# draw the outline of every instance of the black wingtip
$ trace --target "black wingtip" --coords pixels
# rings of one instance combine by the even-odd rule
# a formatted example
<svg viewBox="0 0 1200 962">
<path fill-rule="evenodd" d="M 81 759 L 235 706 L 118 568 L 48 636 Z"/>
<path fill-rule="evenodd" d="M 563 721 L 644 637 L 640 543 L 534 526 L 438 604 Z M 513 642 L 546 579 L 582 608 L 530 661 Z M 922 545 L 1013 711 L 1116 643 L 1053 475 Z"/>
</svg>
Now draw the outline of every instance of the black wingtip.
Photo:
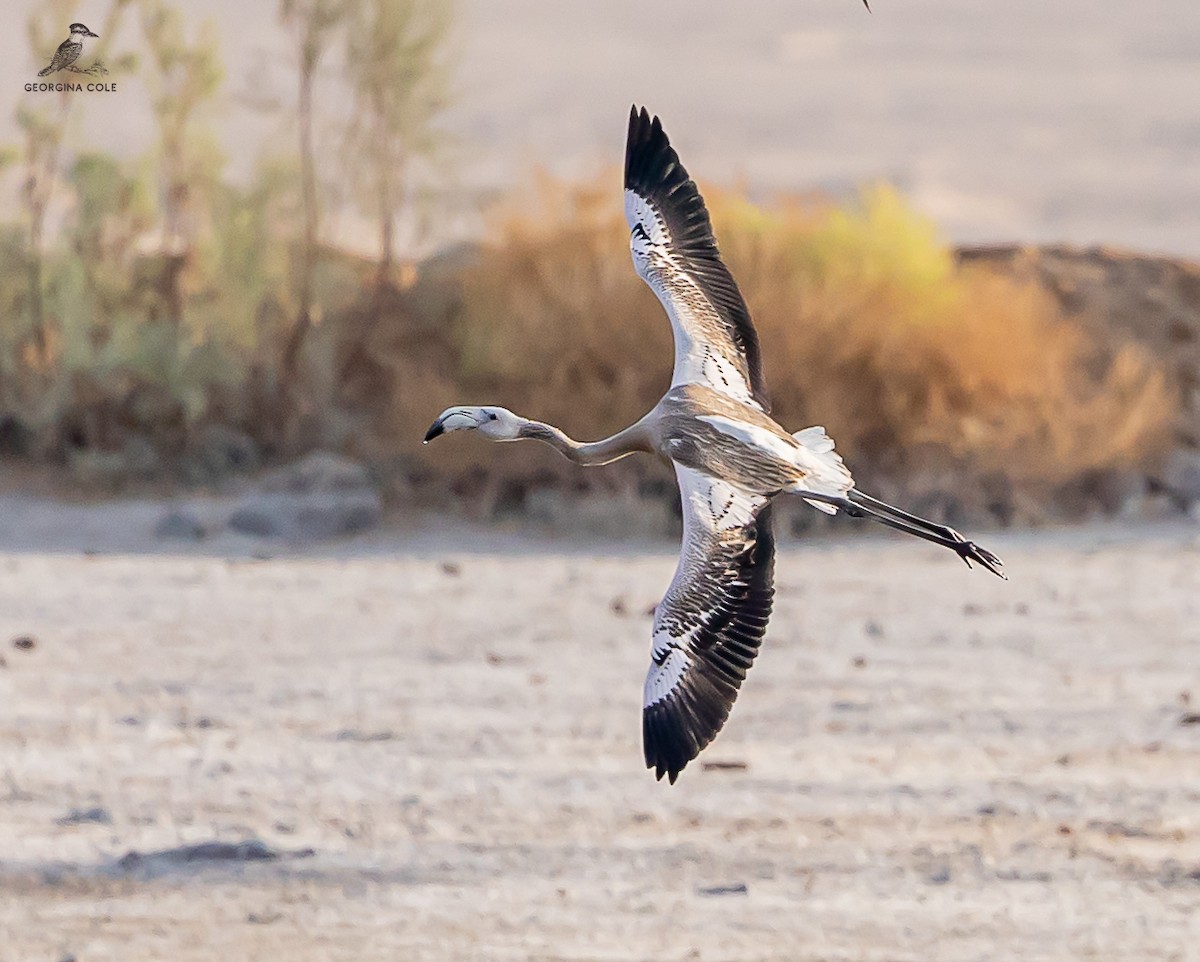
<svg viewBox="0 0 1200 962">
<path fill-rule="evenodd" d="M 637 104 L 632 104 L 627 134 L 625 164 L 625 187 L 633 187 L 639 179 L 639 170 L 646 165 L 646 157 L 663 150 L 669 150 L 670 146 L 663 132 L 659 117 L 651 115 L 645 106 L 639 108 Z"/>
<path fill-rule="evenodd" d="M 661 781 L 665 777 L 672 786 L 681 772 L 698 753 L 699 749 L 693 740 L 689 748 L 688 742 L 690 737 L 680 726 L 678 718 L 672 717 L 673 711 L 665 704 L 661 703 L 643 709 L 643 745 L 646 768 L 654 771 L 656 780 Z"/>
<path fill-rule="evenodd" d="M 660 118 L 643 107 L 631 113 L 626 145 L 624 186 L 657 207 L 665 219 L 674 245 L 692 252 L 700 251 L 710 257 L 716 255 L 716 246 L 707 210 L 695 184 L 690 178 L 664 129 Z"/>
</svg>

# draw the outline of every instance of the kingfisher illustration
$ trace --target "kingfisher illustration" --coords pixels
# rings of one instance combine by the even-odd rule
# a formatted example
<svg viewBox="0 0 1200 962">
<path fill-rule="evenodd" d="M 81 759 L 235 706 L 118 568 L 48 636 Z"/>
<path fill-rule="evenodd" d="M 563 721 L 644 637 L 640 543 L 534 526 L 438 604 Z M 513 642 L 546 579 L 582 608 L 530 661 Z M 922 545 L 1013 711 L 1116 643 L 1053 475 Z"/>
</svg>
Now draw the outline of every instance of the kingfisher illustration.
<svg viewBox="0 0 1200 962">
<path fill-rule="evenodd" d="M 45 76 L 49 74 L 72 66 L 82 54 L 85 37 L 98 38 L 98 35 L 89 30 L 84 24 L 76 22 L 69 26 L 70 36 L 60 44 L 50 64 L 39 72 L 38 76 Z"/>
</svg>

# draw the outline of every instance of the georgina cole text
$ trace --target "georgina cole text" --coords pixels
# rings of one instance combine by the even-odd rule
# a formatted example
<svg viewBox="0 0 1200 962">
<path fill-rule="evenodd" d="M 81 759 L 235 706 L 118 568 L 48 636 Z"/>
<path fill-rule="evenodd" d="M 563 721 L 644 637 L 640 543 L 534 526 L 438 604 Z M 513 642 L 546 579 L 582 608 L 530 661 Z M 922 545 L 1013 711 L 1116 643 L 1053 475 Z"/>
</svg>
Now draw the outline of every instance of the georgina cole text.
<svg viewBox="0 0 1200 962">
<path fill-rule="evenodd" d="M 28 83 L 24 85 L 25 92 L 85 92 L 115 92 L 117 88 L 117 83 L 90 83 L 86 84 L 70 83 Z"/>
</svg>

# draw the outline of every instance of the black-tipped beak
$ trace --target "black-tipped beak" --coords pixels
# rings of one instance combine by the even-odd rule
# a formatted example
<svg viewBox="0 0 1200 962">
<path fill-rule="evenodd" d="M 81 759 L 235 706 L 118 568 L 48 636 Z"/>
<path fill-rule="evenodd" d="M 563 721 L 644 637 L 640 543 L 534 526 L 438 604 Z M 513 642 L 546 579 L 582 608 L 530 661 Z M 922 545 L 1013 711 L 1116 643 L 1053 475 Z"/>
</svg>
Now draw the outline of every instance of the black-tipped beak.
<svg viewBox="0 0 1200 962">
<path fill-rule="evenodd" d="M 428 443 L 428 442 L 444 433 L 443 422 L 440 418 L 429 428 L 424 438 L 424 443 Z"/>
<path fill-rule="evenodd" d="M 95 38 L 99 38 L 99 35 L 94 33 L 89 30 L 88 29 L 87 34 L 87 36 Z"/>
</svg>

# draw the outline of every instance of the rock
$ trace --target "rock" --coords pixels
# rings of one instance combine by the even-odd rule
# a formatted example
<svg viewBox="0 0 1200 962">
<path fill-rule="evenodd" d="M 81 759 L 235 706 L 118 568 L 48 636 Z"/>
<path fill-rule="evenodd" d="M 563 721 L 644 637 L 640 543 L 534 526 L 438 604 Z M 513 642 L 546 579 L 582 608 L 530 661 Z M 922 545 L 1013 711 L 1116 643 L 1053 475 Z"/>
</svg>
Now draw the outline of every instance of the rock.
<svg viewBox="0 0 1200 962">
<path fill-rule="evenodd" d="M 1015 487 L 1010 476 L 996 470 L 981 477 L 977 489 L 974 489 L 976 503 L 971 521 L 979 520 L 980 524 L 990 526 L 997 524 L 1005 528 L 1012 524 L 1016 512 L 1015 501 Z"/>
<path fill-rule="evenodd" d="M 1122 519 L 1141 522 L 1152 522 L 1172 520 L 1178 518 L 1181 512 L 1178 501 L 1172 495 L 1162 492 L 1146 493 L 1130 501 L 1123 507 L 1120 515 Z"/>
<path fill-rule="evenodd" d="M 315 451 L 292 464 L 272 471 L 261 479 L 260 484 L 264 491 L 304 494 L 318 492 L 342 492 L 375 490 L 369 470 L 361 463 L 331 452 Z"/>
<path fill-rule="evenodd" d="M 354 534 L 375 528 L 382 519 L 382 502 L 377 492 L 368 489 L 351 492 L 318 492 L 303 494 L 280 492 L 258 492 L 245 498 L 230 518 L 228 527 L 241 533 L 259 537 L 275 537 L 293 540 L 321 540 Z"/>
<path fill-rule="evenodd" d="M 748 894 L 748 886 L 744 883 L 737 883 L 701 887 L 697 889 L 697 893 L 702 896 L 713 896 L 744 895 Z"/>
<path fill-rule="evenodd" d="M 1094 495 L 1085 486 L 1079 478 L 1074 478 L 1057 488 L 1050 499 L 1048 506 L 1054 520 L 1073 524 L 1080 524 L 1100 518 L 1104 513 L 1102 507 Z"/>
<path fill-rule="evenodd" d="M 1187 506 L 1200 500 L 1200 450 L 1185 448 L 1177 448 L 1168 457 L 1159 475 L 1159 479 L 1163 488 Z"/>
<path fill-rule="evenodd" d="M 126 439 L 122 452 L 125 463 L 125 470 L 128 476 L 140 480 L 150 480 L 160 475 L 162 471 L 162 461 L 154 444 L 146 437 L 139 435 L 132 435 Z"/>
<path fill-rule="evenodd" d="M 233 427 L 220 424 L 207 424 L 198 429 L 190 439 L 185 457 L 184 472 L 188 479 L 196 483 L 209 483 L 219 481 L 234 474 L 250 473 L 258 468 L 261 460 L 258 446 L 250 436 Z"/>
<path fill-rule="evenodd" d="M 230 529 L 245 534 L 258 537 L 284 536 L 284 525 L 273 505 L 259 495 L 246 500 L 234 512 L 228 522 Z"/>
<path fill-rule="evenodd" d="M 187 509 L 178 509 L 165 514 L 155 527 L 155 534 L 159 539 L 200 540 L 205 536 L 205 530 L 202 524 Z"/>
<path fill-rule="evenodd" d="M 184 866 L 210 863 L 239 863 L 273 861 L 285 858 L 302 858 L 311 857 L 316 853 L 309 848 L 288 852 L 274 849 L 257 839 L 252 838 L 241 842 L 222 842 L 212 841 L 146 853 L 131 850 L 115 862 L 116 869 L 123 872 L 138 871 L 147 874 L 156 874 Z"/>
<path fill-rule="evenodd" d="M 382 519 L 382 501 L 374 491 L 352 495 L 311 495 L 306 497 L 307 502 L 300 507 L 297 518 L 299 533 L 303 539 L 323 539 L 358 533 L 376 527 Z"/>
<path fill-rule="evenodd" d="M 422 477 L 423 470 L 420 464 L 409 456 L 399 454 L 388 457 L 372 459 L 369 472 L 387 503 L 406 504 L 411 503 L 416 495 L 416 485 L 414 481 Z"/>
<path fill-rule="evenodd" d="M 56 819 L 56 825 L 67 826 L 83 824 L 93 824 L 110 825 L 112 821 L 111 814 L 104 808 L 99 806 L 86 809 L 73 809 L 66 815 Z"/>
<path fill-rule="evenodd" d="M 1129 824 L 1121 821 L 1092 820 L 1086 825 L 1089 830 L 1100 832 L 1111 837 L 1136 838 L 1152 838 L 1152 833 L 1143 826 Z"/>
<path fill-rule="evenodd" d="M 129 468 L 124 452 L 104 451 L 88 448 L 70 449 L 67 455 L 67 466 L 73 480 L 84 486 L 105 488 L 111 490 L 118 488 L 130 476 Z"/>
<path fill-rule="evenodd" d="M 335 734 L 334 740 L 340 742 L 349 742 L 370 743 L 388 741 L 393 740 L 396 736 L 394 732 L 385 730 L 381 731 L 364 732 L 358 729 L 342 729 Z"/>
<path fill-rule="evenodd" d="M 707 771 L 746 771 L 748 767 L 746 761 L 736 760 L 714 760 L 702 762 L 702 770 Z"/>
<path fill-rule="evenodd" d="M 1147 490 L 1147 482 L 1143 473 L 1135 470 L 1114 468 L 1089 472 L 1084 475 L 1079 482 L 1082 493 L 1099 507 L 1107 515 L 1125 516 L 1143 500 Z"/>
<path fill-rule="evenodd" d="M 1008 526 L 1034 528 L 1043 526 L 1053 521 L 1055 512 L 1050 498 L 1018 488 L 1014 492 L 1011 515 L 1008 519 Z"/>
<path fill-rule="evenodd" d="M 234 531 L 260 537 L 275 537 L 302 541 L 321 540 L 354 534 L 376 527 L 382 519 L 382 498 L 374 486 L 368 469 L 356 461 L 328 452 L 313 452 L 293 464 L 271 471 L 260 480 L 259 489 L 243 498 L 228 522 Z"/>
<path fill-rule="evenodd" d="M 674 518 L 670 505 L 662 501 L 637 497 L 625 497 L 597 494 L 580 497 L 571 496 L 554 488 L 537 488 L 526 495 L 524 505 L 529 519 L 552 526 L 556 531 L 611 538 L 665 538 L 674 536 L 678 529 L 678 521 Z"/>
<path fill-rule="evenodd" d="M 15 457 L 22 457 L 28 454 L 32 446 L 32 435 L 28 428 L 15 416 L 6 414 L 0 417 L 0 457 L 10 456 Z"/>
</svg>

